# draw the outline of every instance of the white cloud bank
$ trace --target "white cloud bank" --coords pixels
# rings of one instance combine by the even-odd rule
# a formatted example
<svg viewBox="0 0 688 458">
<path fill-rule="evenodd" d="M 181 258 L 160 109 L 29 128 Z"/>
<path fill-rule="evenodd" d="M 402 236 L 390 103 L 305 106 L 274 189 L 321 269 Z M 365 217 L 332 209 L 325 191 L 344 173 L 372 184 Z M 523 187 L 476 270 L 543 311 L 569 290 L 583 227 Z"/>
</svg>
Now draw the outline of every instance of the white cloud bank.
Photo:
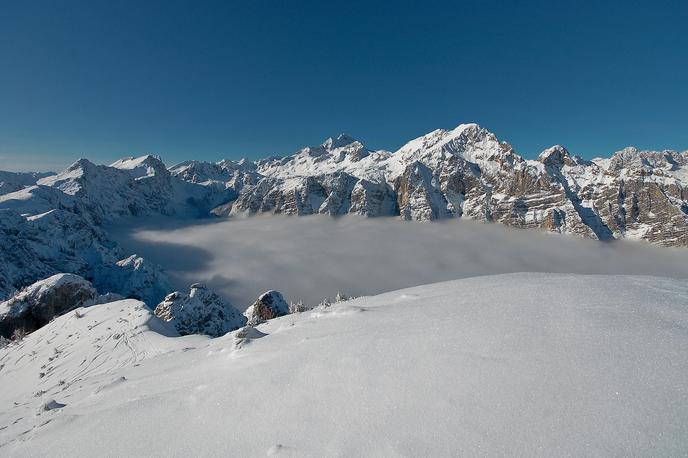
<svg viewBox="0 0 688 458">
<path fill-rule="evenodd" d="M 351 295 L 369 295 L 421 284 L 488 274 L 519 272 L 550 272 L 596 274 L 640 274 L 688 278 L 687 250 L 651 247 L 643 243 L 627 242 L 604 243 L 572 237 L 509 229 L 502 226 L 461 220 L 426 223 L 402 222 L 395 218 L 368 219 L 351 216 L 335 219 L 324 216 L 296 217 L 274 216 L 258 216 L 250 218 L 196 222 L 160 221 L 141 227 L 120 227 L 115 235 L 129 252 L 134 252 L 162 265 L 172 276 L 177 288 L 186 289 L 189 283 L 201 281 L 216 289 L 240 309 L 247 307 L 260 293 L 268 289 L 278 289 L 289 300 L 314 304 L 339 292 Z"/>
</svg>

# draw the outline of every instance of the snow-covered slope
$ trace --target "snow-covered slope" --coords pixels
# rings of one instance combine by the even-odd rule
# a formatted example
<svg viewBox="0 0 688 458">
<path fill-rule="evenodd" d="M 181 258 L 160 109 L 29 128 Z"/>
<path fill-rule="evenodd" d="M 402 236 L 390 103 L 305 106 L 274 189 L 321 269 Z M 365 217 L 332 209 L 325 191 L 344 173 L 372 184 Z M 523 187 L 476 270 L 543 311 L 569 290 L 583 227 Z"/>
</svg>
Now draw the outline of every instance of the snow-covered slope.
<svg viewBox="0 0 688 458">
<path fill-rule="evenodd" d="M 0 299 L 7 297 L 16 290 L 56 273 L 75 273 L 91 281 L 103 293 L 112 292 L 145 300 L 154 307 L 170 290 L 169 285 L 157 266 L 146 263 L 141 258 L 122 252 L 110 238 L 102 224 L 127 216 L 173 214 L 181 216 L 198 213 L 201 207 L 204 213 L 218 203 L 207 196 L 213 194 L 208 188 L 173 178 L 159 159 L 151 156 L 119 160 L 111 166 L 98 166 L 82 158 L 65 171 L 39 179 L 35 184 L 0 196 L 0 268 Z"/>
<path fill-rule="evenodd" d="M 159 268 L 138 257 L 125 256 L 100 223 L 99 217 L 91 213 L 87 205 L 78 196 L 70 195 L 52 187 L 42 185 L 29 187 L 0 197 L 0 299 L 4 299 L 17 290 L 57 273 L 75 273 L 91 281 L 103 293 L 112 292 L 142 299 L 154 305 L 169 291 L 169 286 Z"/>
<path fill-rule="evenodd" d="M 16 172 L 0 171 L 0 195 L 17 191 L 29 186 L 35 185 L 38 180 L 54 174 L 51 172 Z"/>
<path fill-rule="evenodd" d="M 67 314 L 26 338 L 20 345 L 0 351 L 0 456 L 99 456 L 196 456 L 401 456 L 680 456 L 688 449 L 688 400 L 684 376 L 688 371 L 688 286 L 682 281 L 648 277 L 586 276 L 543 274 L 513 274 L 460 280 L 392 292 L 271 320 L 252 330 L 243 329 L 220 338 L 170 337 L 175 333 L 134 300 L 80 309 L 83 317 Z"/>
</svg>

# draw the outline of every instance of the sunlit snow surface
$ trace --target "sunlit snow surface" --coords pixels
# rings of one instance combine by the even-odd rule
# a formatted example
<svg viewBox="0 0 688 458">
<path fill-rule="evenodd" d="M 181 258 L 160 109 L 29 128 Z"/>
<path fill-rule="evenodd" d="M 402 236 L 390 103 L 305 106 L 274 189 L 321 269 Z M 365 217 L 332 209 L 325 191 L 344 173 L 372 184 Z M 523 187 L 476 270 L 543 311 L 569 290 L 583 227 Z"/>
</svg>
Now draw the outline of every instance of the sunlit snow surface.
<svg viewBox="0 0 688 458">
<path fill-rule="evenodd" d="M 135 300 L 99 305 L 66 315 L 27 337 L 20 346 L 0 351 L 0 456 L 267 456 L 471 456 L 475 455 L 542 456 L 679 456 L 688 451 L 688 283 L 654 277 L 584 276 L 554 274 L 516 274 L 471 278 L 386 293 L 270 321 L 242 341 L 234 333 L 213 340 L 197 336 L 167 338 L 155 331 L 173 334 Z"/>
<path fill-rule="evenodd" d="M 204 282 L 230 300 L 235 307 L 243 310 L 266 290 L 273 289 L 282 292 L 288 301 L 302 300 L 308 304 L 317 304 L 325 297 L 332 298 L 339 292 L 349 295 L 369 295 L 422 284 L 481 275 L 529 271 L 542 272 L 656 275 L 688 279 L 688 264 L 685 250 L 654 247 L 641 242 L 623 241 L 605 243 L 576 237 L 507 228 L 501 225 L 458 220 L 428 223 L 406 222 L 393 218 L 365 218 L 350 216 L 335 219 L 318 215 L 306 217 L 258 216 L 244 219 L 188 221 L 154 219 L 148 225 L 136 219 L 138 226 L 113 228 L 111 232 L 124 246 L 127 252 L 136 253 L 165 267 L 173 275 L 178 290 L 187 290 L 190 283 Z"/>
</svg>

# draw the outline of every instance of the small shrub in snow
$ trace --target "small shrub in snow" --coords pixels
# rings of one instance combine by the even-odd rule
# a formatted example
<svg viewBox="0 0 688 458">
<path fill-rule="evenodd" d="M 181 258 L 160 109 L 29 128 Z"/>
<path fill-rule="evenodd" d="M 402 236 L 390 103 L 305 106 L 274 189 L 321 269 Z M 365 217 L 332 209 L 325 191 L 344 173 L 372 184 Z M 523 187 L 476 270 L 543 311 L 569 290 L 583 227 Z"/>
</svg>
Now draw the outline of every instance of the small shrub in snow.
<svg viewBox="0 0 688 458">
<path fill-rule="evenodd" d="M 307 311 L 311 309 L 312 308 L 306 305 L 301 301 L 297 301 L 299 302 L 290 302 L 289 307 L 289 314 L 299 313 Z"/>
<path fill-rule="evenodd" d="M 319 303 L 317 307 L 322 308 L 326 308 L 336 304 L 348 301 L 355 299 L 355 297 L 346 295 L 342 293 L 338 292 L 336 295 L 334 300 L 328 299 L 330 298 L 325 298 Z"/>
<path fill-rule="evenodd" d="M 322 308 L 330 307 L 332 304 L 332 303 L 329 298 L 324 298 L 318 305 L 317 307 Z"/>
<path fill-rule="evenodd" d="M 339 292 L 338 292 L 335 298 L 335 303 L 340 302 L 344 302 L 349 300 L 352 299 L 348 296 Z"/>
<path fill-rule="evenodd" d="M 11 340 L 15 342 L 20 342 L 24 339 L 27 334 L 27 332 L 22 328 L 19 328 L 15 329 L 12 335 Z"/>
</svg>

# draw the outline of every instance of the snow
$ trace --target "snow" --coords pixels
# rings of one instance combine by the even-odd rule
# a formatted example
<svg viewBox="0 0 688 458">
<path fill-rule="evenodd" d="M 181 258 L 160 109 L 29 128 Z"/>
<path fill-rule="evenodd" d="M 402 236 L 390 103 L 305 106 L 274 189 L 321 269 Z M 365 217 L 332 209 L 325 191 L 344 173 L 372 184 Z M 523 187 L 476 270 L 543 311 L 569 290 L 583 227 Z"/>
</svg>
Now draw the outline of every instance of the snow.
<svg viewBox="0 0 688 458">
<path fill-rule="evenodd" d="M 555 274 L 514 274 L 471 278 L 396 291 L 271 320 L 251 332 L 238 331 L 213 340 L 197 336 L 178 337 L 138 302 L 130 300 L 81 309 L 82 319 L 70 313 L 29 336 L 18 346 L 0 350 L 0 439 L 1 456 L 202 456 L 407 456 L 521 456 L 682 455 L 688 447 L 688 395 L 684 378 L 688 370 L 688 285 L 683 281 L 655 277 L 587 276 Z"/>
</svg>

